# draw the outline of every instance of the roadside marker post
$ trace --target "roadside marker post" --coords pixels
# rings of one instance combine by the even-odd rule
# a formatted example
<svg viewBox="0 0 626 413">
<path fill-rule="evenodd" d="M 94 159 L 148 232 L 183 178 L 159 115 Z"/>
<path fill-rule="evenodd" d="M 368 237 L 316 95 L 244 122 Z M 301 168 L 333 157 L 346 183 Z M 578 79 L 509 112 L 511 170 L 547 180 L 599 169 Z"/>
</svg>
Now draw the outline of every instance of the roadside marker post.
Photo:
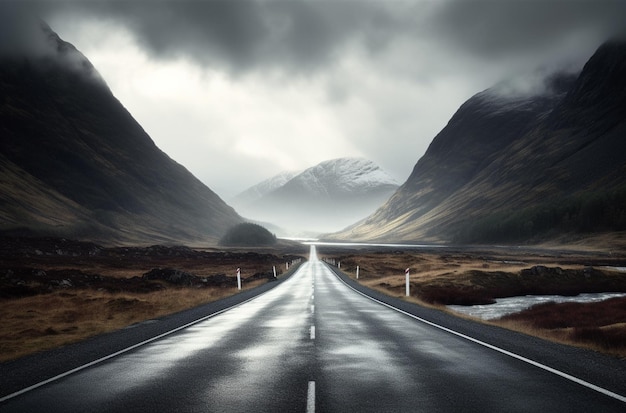
<svg viewBox="0 0 626 413">
<path fill-rule="evenodd" d="M 241 290 L 241 275 L 240 268 L 237 268 L 237 282 L 238 290 Z"/>
<path fill-rule="evenodd" d="M 274 267 L 273 265 L 273 274 L 274 278 L 277 278 L 276 269 L 275 265 Z"/>
<path fill-rule="evenodd" d="M 357 266 L 356 269 L 356 278 L 358 281 L 359 277 L 359 266 Z"/>
<path fill-rule="evenodd" d="M 405 271 L 405 275 L 406 281 L 405 279 L 406 286 L 405 288 L 407 297 L 410 296 L 410 284 L 409 286 L 410 269 L 408 268 L 407 267 Z"/>
<path fill-rule="evenodd" d="M 286 262 L 286 270 L 289 270 L 289 262 Z"/>
</svg>

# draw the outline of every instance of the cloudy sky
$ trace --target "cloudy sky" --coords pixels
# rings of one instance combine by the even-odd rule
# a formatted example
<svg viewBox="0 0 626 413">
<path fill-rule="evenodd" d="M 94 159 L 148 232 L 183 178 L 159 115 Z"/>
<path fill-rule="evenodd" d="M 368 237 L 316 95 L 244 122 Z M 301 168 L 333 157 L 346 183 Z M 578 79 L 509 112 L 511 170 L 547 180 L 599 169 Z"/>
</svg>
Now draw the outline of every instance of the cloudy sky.
<svg viewBox="0 0 626 413">
<path fill-rule="evenodd" d="M 626 15 L 626 0 L 411 0 L 373 1 L 175 0 L 93 0 L 73 1 L 53 0 L 28 3 L 63 39 L 77 46 L 92 62 L 118 98 L 162 149 L 226 200 L 252 185 L 284 170 L 303 169 L 334 157 L 359 156 L 373 160 L 403 183 L 436 135 L 466 98 L 506 78 L 535 79 L 530 75 L 535 69 L 580 68 L 600 43 L 620 29 Z"/>
</svg>

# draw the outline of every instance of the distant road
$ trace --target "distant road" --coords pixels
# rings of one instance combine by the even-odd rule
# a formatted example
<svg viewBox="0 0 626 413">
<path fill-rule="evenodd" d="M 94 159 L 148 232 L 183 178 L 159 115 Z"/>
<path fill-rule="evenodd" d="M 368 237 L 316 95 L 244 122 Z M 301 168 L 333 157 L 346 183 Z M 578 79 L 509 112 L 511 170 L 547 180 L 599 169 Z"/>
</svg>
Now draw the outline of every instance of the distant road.
<svg viewBox="0 0 626 413">
<path fill-rule="evenodd" d="M 288 279 L 260 296 L 163 337 L 83 368 L 42 385 L 3 395 L 0 412 L 395 412 L 624 412 L 626 407 L 626 366 L 622 361 L 585 351 L 557 345 L 487 326 L 483 326 L 376 294 L 378 298 L 401 307 L 401 312 L 359 294 L 316 257 L 315 247 L 311 247 L 311 259 Z M 10 372 L 20 374 L 13 363 Z M 437 325 L 425 323 L 426 317 Z"/>
</svg>

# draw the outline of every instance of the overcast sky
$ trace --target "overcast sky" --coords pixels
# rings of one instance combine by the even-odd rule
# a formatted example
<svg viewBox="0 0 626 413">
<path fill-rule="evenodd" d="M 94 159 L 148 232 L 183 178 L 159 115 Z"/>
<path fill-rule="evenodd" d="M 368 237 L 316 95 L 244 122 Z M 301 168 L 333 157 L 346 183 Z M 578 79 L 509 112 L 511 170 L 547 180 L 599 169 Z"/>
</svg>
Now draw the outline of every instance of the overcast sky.
<svg viewBox="0 0 626 413">
<path fill-rule="evenodd" d="M 529 74 L 539 67 L 579 69 L 596 48 L 625 23 L 626 1 L 519 0 L 307 1 L 102 0 L 55 1 L 32 2 L 32 6 L 63 39 L 75 45 L 95 65 L 113 92 L 163 151 L 180 163 L 226 200 L 248 187 L 284 170 L 304 169 L 327 159 L 357 155 L 373 160 L 403 183 L 434 137 L 463 102 L 476 93 L 504 79 Z"/>
</svg>

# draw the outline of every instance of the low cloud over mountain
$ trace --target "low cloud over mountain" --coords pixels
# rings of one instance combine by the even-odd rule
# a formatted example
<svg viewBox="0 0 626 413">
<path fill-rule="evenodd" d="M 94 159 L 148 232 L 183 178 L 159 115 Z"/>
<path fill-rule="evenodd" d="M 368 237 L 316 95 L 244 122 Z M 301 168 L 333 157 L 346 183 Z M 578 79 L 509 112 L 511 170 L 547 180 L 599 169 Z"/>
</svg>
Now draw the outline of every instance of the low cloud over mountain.
<svg viewBox="0 0 626 413">
<path fill-rule="evenodd" d="M 233 204 L 242 215 L 259 221 L 270 222 L 284 229 L 284 235 L 295 235 L 305 233 L 320 232 L 340 229 L 364 217 L 384 202 L 398 187 L 397 182 L 373 162 L 359 158 L 340 158 L 323 162 L 298 174 L 283 184 L 262 193 L 255 199 L 246 198 L 246 194 L 257 192 L 260 186 L 255 186 L 233 200 Z M 268 182 L 278 182 L 282 175 L 260 183 L 261 187 L 267 187 Z"/>
<path fill-rule="evenodd" d="M 63 41 L 41 21 L 25 20 L 29 24 L 15 29 L 16 43 L 24 45 L 23 49 L 5 49 L 0 58 L 0 222 L 0 229 L 3 233 L 29 235 L 52 235 L 97 240 L 103 242 L 205 242 L 219 238 L 229 226 L 241 222 L 241 218 L 214 193 L 184 168 L 161 151 L 111 92 L 90 62 L 70 44 Z"/>
<path fill-rule="evenodd" d="M 386 203 L 363 222 L 332 237 L 353 240 L 493 242 L 540 240 L 565 234 L 626 230 L 626 139 L 626 83 L 626 42 L 615 40 L 602 45 L 585 65 L 580 75 L 556 74 L 547 78 L 544 85 L 532 93 L 502 93 L 503 85 L 478 93 L 461 106 L 446 126 L 434 139 L 425 155 L 418 161 L 410 177 Z"/>
</svg>

